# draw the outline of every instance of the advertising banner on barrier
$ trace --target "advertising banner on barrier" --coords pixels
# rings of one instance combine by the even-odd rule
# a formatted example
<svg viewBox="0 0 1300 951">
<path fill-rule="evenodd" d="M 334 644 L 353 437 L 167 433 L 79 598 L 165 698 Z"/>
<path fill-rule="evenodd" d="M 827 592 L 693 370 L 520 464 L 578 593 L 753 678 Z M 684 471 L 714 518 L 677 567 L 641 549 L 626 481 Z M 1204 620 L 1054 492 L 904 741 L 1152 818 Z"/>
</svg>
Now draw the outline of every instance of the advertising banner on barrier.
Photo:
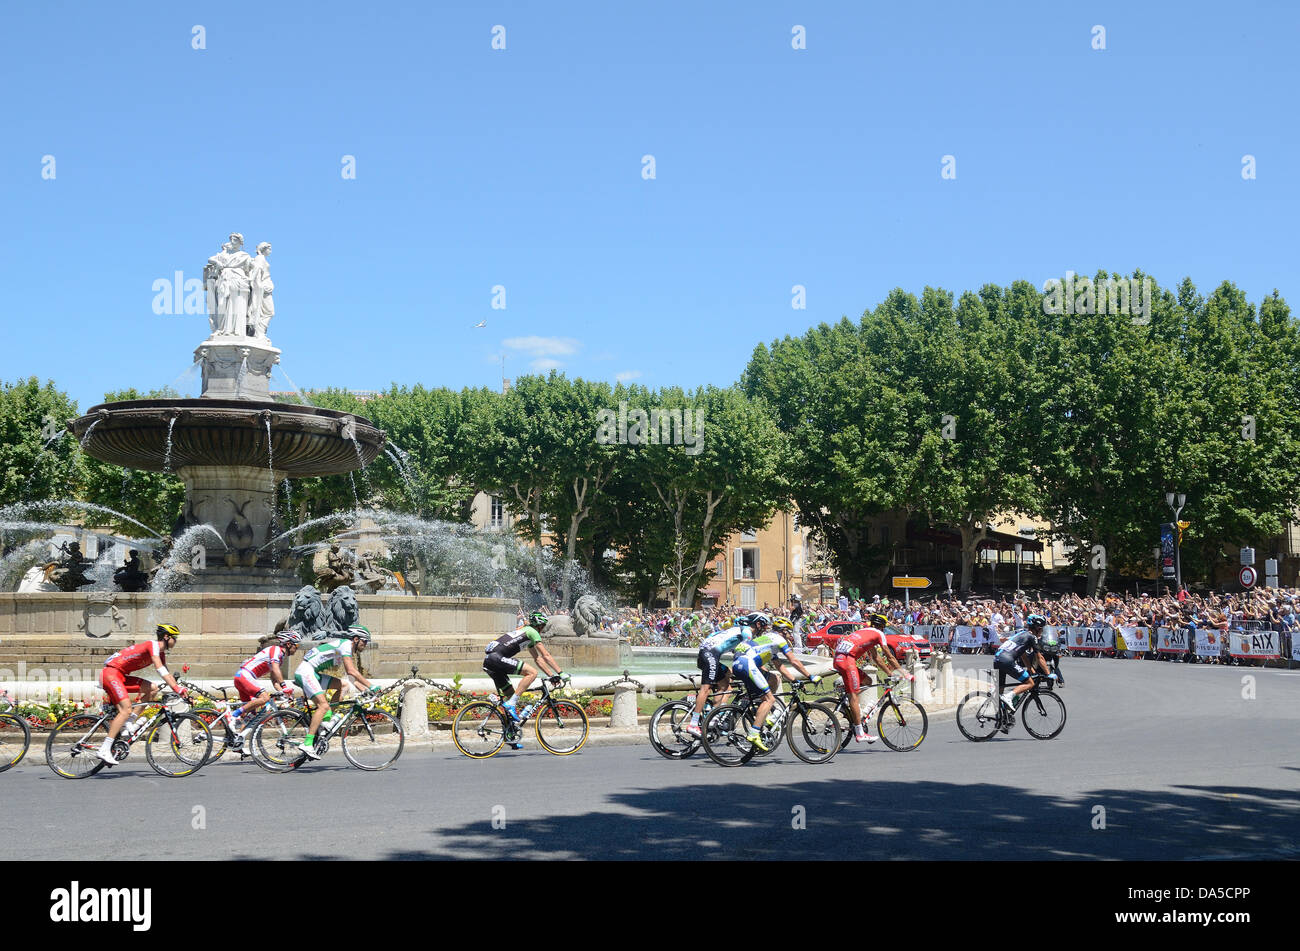
<svg viewBox="0 0 1300 951">
<path fill-rule="evenodd" d="M 1156 651 L 1166 653 L 1186 653 L 1188 649 L 1188 639 L 1189 629 L 1184 627 L 1176 628 L 1159 627 L 1158 631 Z"/>
<path fill-rule="evenodd" d="M 915 625 L 915 632 L 929 640 L 932 646 L 936 648 L 948 648 L 952 639 L 953 627 L 941 625 Z"/>
<path fill-rule="evenodd" d="M 1135 652 L 1147 652 L 1151 650 L 1149 633 L 1147 627 L 1121 627 L 1116 642 L 1117 649 Z"/>
<path fill-rule="evenodd" d="M 1293 660 L 1300 660 L 1300 631 L 1292 631 L 1290 635 L 1290 642 L 1291 646 L 1290 655 Z"/>
<path fill-rule="evenodd" d="M 1114 645 L 1114 629 L 1108 626 L 1097 627 L 1073 627 L 1067 628 L 1068 636 L 1068 646 L 1071 651 L 1098 651 L 1112 649 Z"/>
<path fill-rule="evenodd" d="M 982 630 L 962 625 L 953 628 L 952 647 L 957 648 L 975 649 L 983 645 Z"/>
<path fill-rule="evenodd" d="M 1224 632 L 1212 629 L 1197 629 L 1195 640 L 1195 652 L 1198 657 L 1217 657 L 1221 655 L 1225 637 Z"/>
<path fill-rule="evenodd" d="M 1234 631 L 1230 633 L 1230 652 L 1233 657 L 1255 659 L 1280 659 L 1280 635 L 1275 631 L 1255 630 L 1257 631 Z"/>
</svg>

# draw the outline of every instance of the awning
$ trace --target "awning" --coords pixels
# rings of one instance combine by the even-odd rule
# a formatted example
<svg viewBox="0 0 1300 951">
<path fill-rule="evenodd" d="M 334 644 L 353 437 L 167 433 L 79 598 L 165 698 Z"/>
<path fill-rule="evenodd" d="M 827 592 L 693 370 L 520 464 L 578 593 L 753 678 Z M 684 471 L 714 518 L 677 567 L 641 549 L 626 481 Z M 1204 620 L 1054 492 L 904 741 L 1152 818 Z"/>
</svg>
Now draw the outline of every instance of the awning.
<svg viewBox="0 0 1300 951">
<path fill-rule="evenodd" d="M 995 531 L 991 531 L 987 537 L 978 543 L 977 551 L 989 549 L 1014 552 L 1016 544 L 1021 544 L 1024 551 L 1041 552 L 1044 547 L 1042 542 L 1019 535 Z M 960 533 L 936 528 L 914 529 L 909 525 L 906 534 L 909 541 L 928 541 L 960 549 L 961 545 Z"/>
</svg>

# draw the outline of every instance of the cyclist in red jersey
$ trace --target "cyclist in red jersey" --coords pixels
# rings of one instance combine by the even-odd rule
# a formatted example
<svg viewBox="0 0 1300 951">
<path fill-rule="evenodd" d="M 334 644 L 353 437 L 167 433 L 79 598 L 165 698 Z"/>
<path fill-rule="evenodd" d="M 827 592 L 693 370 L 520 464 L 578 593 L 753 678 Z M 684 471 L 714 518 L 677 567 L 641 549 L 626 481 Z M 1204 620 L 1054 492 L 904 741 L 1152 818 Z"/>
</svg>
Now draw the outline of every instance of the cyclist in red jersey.
<svg viewBox="0 0 1300 951">
<path fill-rule="evenodd" d="M 109 657 L 101 674 L 101 683 L 111 702 L 117 705 L 119 711 L 108 726 L 106 738 L 97 753 L 98 758 L 110 765 L 116 765 L 117 761 L 112 754 L 112 746 L 123 727 L 133 717 L 130 693 L 138 691 L 141 703 L 154 700 L 157 691 L 153 683 L 129 674 L 146 667 L 154 666 L 168 686 L 182 697 L 188 692 L 177 683 L 165 666 L 165 652 L 176 645 L 180 632 L 176 626 L 169 624 L 158 624 L 154 640 L 137 644 L 117 652 Z"/>
<path fill-rule="evenodd" d="M 833 667 L 840 676 L 849 699 L 850 717 L 853 726 L 855 742 L 875 743 L 875 738 L 868 734 L 862 721 L 861 710 L 858 694 L 862 686 L 857 665 L 859 659 L 865 656 L 870 658 L 877 667 L 887 674 L 897 670 L 910 681 L 914 677 L 903 671 L 889 647 L 883 631 L 889 620 L 882 614 L 872 614 L 869 619 L 872 627 L 858 628 L 838 640 L 834 648 Z"/>
</svg>

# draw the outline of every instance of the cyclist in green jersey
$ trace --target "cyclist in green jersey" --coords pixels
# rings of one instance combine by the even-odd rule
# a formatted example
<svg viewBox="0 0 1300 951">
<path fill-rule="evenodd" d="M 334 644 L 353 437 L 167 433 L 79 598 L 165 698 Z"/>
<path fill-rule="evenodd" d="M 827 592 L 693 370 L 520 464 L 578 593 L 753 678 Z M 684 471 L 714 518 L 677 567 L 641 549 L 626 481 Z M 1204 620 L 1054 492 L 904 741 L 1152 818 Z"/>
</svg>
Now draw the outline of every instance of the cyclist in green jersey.
<svg viewBox="0 0 1300 951">
<path fill-rule="evenodd" d="M 302 747 L 303 752 L 312 759 L 320 759 L 320 754 L 315 748 L 315 735 L 329 711 L 329 703 L 325 691 L 333 691 L 336 695 L 343 685 L 342 678 L 323 674 L 323 670 L 341 665 L 346 675 L 358 689 L 365 689 L 373 692 L 379 689 L 360 673 L 354 662 L 372 639 L 369 629 L 361 625 L 355 625 L 343 634 L 330 637 L 318 643 L 305 654 L 295 673 L 294 681 L 303 691 L 308 702 L 315 705 L 308 733 Z"/>
</svg>

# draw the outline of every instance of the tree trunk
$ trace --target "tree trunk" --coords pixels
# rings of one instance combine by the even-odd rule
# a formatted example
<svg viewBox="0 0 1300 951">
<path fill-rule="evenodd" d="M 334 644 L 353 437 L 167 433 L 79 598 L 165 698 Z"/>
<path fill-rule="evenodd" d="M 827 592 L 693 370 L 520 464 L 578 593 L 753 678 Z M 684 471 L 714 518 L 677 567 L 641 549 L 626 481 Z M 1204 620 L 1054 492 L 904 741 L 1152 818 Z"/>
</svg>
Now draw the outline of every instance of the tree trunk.
<svg viewBox="0 0 1300 951">
<path fill-rule="evenodd" d="M 699 583 L 705 571 L 712 545 L 713 525 L 714 513 L 725 497 L 726 493 L 720 493 L 715 500 L 713 490 L 709 489 L 706 494 L 706 511 L 701 530 L 701 544 L 695 564 L 694 572 L 689 581 L 686 601 L 687 605 L 693 605 Z"/>
<path fill-rule="evenodd" d="M 986 524 L 976 526 L 974 516 L 968 516 L 959 523 L 962 543 L 961 555 L 962 559 L 960 591 L 964 594 L 971 590 L 973 583 L 973 567 L 978 544 L 988 536 L 988 529 Z"/>
</svg>

